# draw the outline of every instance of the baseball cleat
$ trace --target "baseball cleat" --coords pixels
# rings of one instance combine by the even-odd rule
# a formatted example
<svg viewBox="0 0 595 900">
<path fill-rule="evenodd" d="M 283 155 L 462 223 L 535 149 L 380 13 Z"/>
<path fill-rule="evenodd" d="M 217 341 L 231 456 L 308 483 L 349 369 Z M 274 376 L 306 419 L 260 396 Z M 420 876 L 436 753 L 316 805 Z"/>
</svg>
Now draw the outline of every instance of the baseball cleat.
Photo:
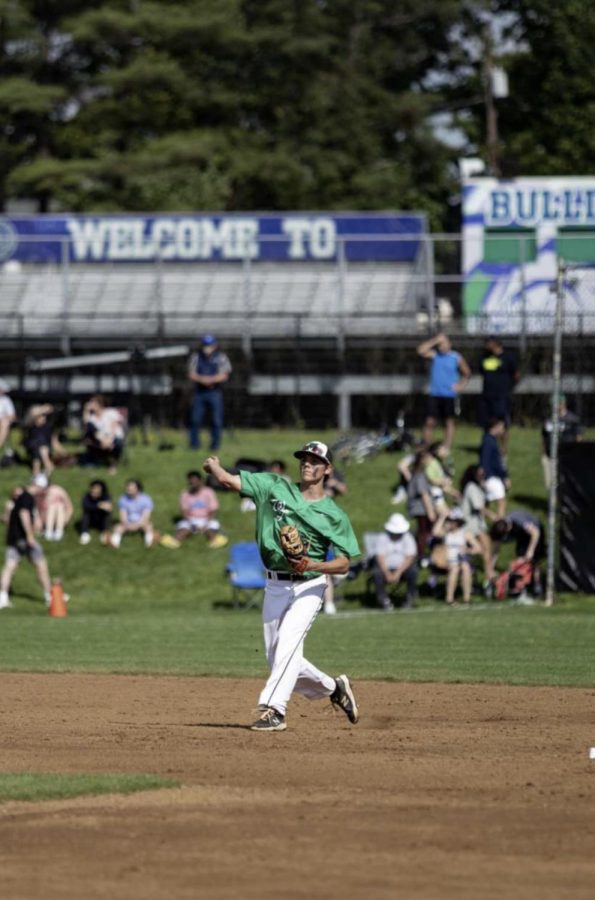
<svg viewBox="0 0 595 900">
<path fill-rule="evenodd" d="M 287 727 L 285 717 L 275 709 L 271 707 L 267 707 L 253 724 L 249 726 L 250 730 L 257 731 L 284 731 Z"/>
<path fill-rule="evenodd" d="M 352 724 L 356 724 L 359 719 L 359 712 L 356 700 L 348 677 L 344 674 L 335 679 L 336 686 L 335 690 L 330 696 L 331 703 L 344 712 Z"/>
</svg>

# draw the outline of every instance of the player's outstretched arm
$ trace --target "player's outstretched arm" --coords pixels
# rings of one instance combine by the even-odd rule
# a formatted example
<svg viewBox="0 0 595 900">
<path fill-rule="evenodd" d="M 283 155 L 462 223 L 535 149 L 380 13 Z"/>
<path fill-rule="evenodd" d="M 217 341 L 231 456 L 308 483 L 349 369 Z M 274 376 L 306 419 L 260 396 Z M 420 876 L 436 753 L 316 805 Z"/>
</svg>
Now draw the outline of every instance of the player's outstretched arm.
<svg viewBox="0 0 595 900">
<path fill-rule="evenodd" d="M 218 457 L 212 456 L 207 458 L 203 464 L 203 468 L 207 473 L 212 474 L 223 487 L 237 492 L 241 492 L 241 479 L 239 475 L 233 475 L 221 466 Z"/>
</svg>

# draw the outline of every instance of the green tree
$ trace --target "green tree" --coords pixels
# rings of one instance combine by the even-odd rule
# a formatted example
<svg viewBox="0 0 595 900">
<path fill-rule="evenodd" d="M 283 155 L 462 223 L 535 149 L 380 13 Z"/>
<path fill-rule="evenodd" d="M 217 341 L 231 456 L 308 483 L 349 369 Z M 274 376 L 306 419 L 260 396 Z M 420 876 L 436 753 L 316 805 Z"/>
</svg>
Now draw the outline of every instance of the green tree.
<svg viewBox="0 0 595 900">
<path fill-rule="evenodd" d="M 512 34 L 521 49 L 509 56 L 506 62 L 510 77 L 510 97 L 500 105 L 500 134 L 504 167 L 507 174 L 584 174 L 592 172 L 595 147 L 595 80 L 593 76 L 593 56 L 595 44 L 595 6 L 591 0 L 566 0 L 560 5 L 543 0 L 522 0 L 514 3 L 508 0 L 499 4 L 500 8 L 514 15 Z"/>
</svg>

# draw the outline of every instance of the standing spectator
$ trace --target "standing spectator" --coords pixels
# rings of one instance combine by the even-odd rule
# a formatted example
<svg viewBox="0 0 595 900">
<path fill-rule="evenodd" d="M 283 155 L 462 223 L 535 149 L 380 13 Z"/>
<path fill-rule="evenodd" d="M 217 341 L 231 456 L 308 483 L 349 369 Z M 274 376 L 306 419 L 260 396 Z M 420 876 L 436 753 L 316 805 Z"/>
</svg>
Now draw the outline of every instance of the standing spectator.
<svg viewBox="0 0 595 900">
<path fill-rule="evenodd" d="M 36 477 L 36 481 L 43 489 L 36 495 L 36 504 L 39 517 L 40 527 L 47 541 L 58 541 L 62 540 L 65 528 L 72 516 L 74 510 L 70 497 L 64 488 L 55 484 L 49 484 L 45 475 L 41 474 Z"/>
<path fill-rule="evenodd" d="M 65 455 L 65 451 L 58 438 L 55 434 L 51 417 L 55 411 L 52 404 L 36 404 L 29 409 L 26 415 L 24 423 L 24 445 L 28 453 L 33 475 L 39 474 L 42 470 L 49 478 L 54 468 L 53 457 Z"/>
<path fill-rule="evenodd" d="M 8 384 L 2 379 L 0 379 L 0 452 L 2 451 L 9 435 L 10 429 L 16 418 L 16 412 L 12 400 L 8 395 Z"/>
<path fill-rule="evenodd" d="M 430 461 L 430 455 L 427 449 L 422 449 L 416 454 L 412 469 L 412 474 L 407 486 L 407 507 L 409 516 L 417 520 L 417 530 L 416 537 L 418 558 L 422 560 L 432 529 L 432 525 L 436 518 L 436 511 L 432 501 L 430 485 L 425 474 L 426 467 Z"/>
<path fill-rule="evenodd" d="M 416 542 L 410 532 L 410 525 L 406 518 L 398 512 L 389 517 L 384 526 L 384 533 L 379 538 L 376 550 L 373 574 L 378 605 L 386 610 L 393 610 L 393 605 L 387 593 L 387 585 L 397 585 L 403 580 L 406 584 L 406 592 L 402 607 L 407 608 L 411 607 L 417 593 L 418 568 L 416 563 L 417 555 Z"/>
<path fill-rule="evenodd" d="M 97 530 L 100 535 L 100 540 L 103 545 L 109 543 L 111 524 L 111 517 L 113 506 L 107 485 L 102 479 L 96 479 L 90 482 L 89 487 L 82 500 L 82 517 L 80 525 L 80 543 L 85 546 L 91 542 L 91 530 Z"/>
<path fill-rule="evenodd" d="M 45 488 L 33 482 L 26 487 L 19 487 L 13 494 L 13 504 L 9 517 L 6 539 L 6 548 L 5 563 L 0 576 L 0 609 L 8 608 L 12 605 L 9 598 L 9 591 L 13 576 L 23 557 L 27 557 L 34 567 L 43 590 L 45 603 L 49 606 L 51 595 L 51 585 L 47 562 L 42 549 L 35 539 L 34 528 L 35 506 L 35 497 Z"/>
<path fill-rule="evenodd" d="M 467 606 L 471 602 L 472 574 L 470 555 L 481 552 L 481 548 L 466 524 L 463 512 L 458 506 L 449 511 L 445 509 L 436 521 L 433 531 L 434 536 L 443 538 L 446 549 L 447 575 L 446 596 L 446 602 L 450 607 L 454 604 L 457 585 L 461 581 L 463 601 Z"/>
<path fill-rule="evenodd" d="M 107 465 L 112 475 L 117 471 L 117 465 L 122 455 L 125 438 L 125 421 L 122 413 L 118 408 L 107 406 L 105 398 L 101 395 L 94 395 L 85 405 L 83 409 L 83 423 L 85 428 L 83 441 L 87 449 L 83 462 L 88 465 Z"/>
<path fill-rule="evenodd" d="M 165 535 L 161 542 L 165 547 L 176 548 L 192 534 L 200 533 L 205 535 L 209 547 L 215 549 L 226 546 L 229 539 L 220 533 L 221 526 L 216 516 L 219 506 L 219 502 L 213 489 L 205 485 L 204 480 L 200 472 L 194 470 L 187 473 L 187 488 L 180 493 L 179 504 L 183 519 L 177 522 L 175 537 Z"/>
<path fill-rule="evenodd" d="M 129 479 L 126 484 L 125 492 L 119 499 L 118 504 L 120 520 L 114 527 L 111 538 L 111 545 L 115 548 L 119 548 L 123 535 L 133 533 L 143 533 L 145 545 L 148 548 L 152 546 L 154 535 L 153 526 L 151 520 L 151 514 L 154 506 L 152 498 L 147 494 L 143 492 L 143 487 L 140 481 L 135 479 Z"/>
<path fill-rule="evenodd" d="M 483 560 L 484 574 L 483 590 L 486 596 L 491 596 L 493 589 L 492 585 L 495 575 L 492 557 L 492 549 L 486 519 L 486 497 L 483 485 L 485 478 L 481 465 L 474 464 L 467 467 L 462 477 L 460 487 L 462 496 L 461 507 L 467 527 L 479 544 Z"/>
<path fill-rule="evenodd" d="M 506 510 L 506 493 L 511 486 L 507 470 L 502 454 L 500 440 L 505 432 L 505 423 L 503 419 L 494 418 L 489 421 L 487 430 L 483 436 L 479 452 L 479 464 L 483 470 L 485 478 L 484 488 L 488 502 L 496 502 L 496 514 L 498 518 L 502 518 Z"/>
<path fill-rule="evenodd" d="M 568 409 L 565 396 L 561 395 L 559 405 L 558 434 L 559 443 L 564 444 L 582 441 L 584 431 L 579 417 Z M 549 489 L 551 482 L 551 445 L 554 426 L 552 416 L 544 422 L 542 429 L 542 462 L 545 486 Z"/>
<path fill-rule="evenodd" d="M 423 430 L 423 440 L 428 445 L 431 441 L 434 428 L 438 420 L 442 420 L 445 426 L 444 443 L 449 451 L 453 448 L 455 417 L 458 413 L 457 406 L 458 395 L 465 387 L 472 372 L 461 354 L 453 350 L 450 340 L 446 335 L 441 333 L 419 345 L 416 352 L 425 359 L 431 360 L 430 387 L 428 402 L 428 411 Z"/>
<path fill-rule="evenodd" d="M 211 333 L 203 336 L 198 352 L 192 355 L 189 362 L 188 377 L 196 386 L 191 411 L 190 444 L 191 449 L 198 449 L 200 445 L 200 432 L 206 412 L 210 412 L 211 424 L 211 435 L 210 450 L 217 450 L 220 446 L 224 420 L 223 385 L 229 378 L 232 371 L 231 364 L 227 355 L 219 350 L 217 339 Z"/>
<path fill-rule="evenodd" d="M 501 439 L 502 453 L 506 454 L 508 446 L 508 434 L 511 421 L 512 395 L 515 385 L 519 382 L 520 374 L 515 356 L 510 352 L 505 350 L 501 340 L 497 337 L 489 336 L 485 343 L 485 349 L 481 364 L 481 368 L 483 379 L 480 401 L 479 418 L 481 426 L 486 429 L 490 420 L 494 418 L 502 419 L 505 424 L 505 429 Z"/>
</svg>

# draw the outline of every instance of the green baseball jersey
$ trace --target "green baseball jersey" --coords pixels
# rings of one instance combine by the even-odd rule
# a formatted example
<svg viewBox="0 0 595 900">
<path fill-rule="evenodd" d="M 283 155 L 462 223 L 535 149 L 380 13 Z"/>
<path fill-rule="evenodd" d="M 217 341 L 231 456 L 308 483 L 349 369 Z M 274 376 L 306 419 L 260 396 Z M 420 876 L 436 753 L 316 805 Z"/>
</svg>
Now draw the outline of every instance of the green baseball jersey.
<svg viewBox="0 0 595 900">
<path fill-rule="evenodd" d="M 256 538 L 264 565 L 269 569 L 277 571 L 291 571 L 281 548 L 279 533 L 281 526 L 291 524 L 297 528 L 306 547 L 307 555 L 314 560 L 324 561 L 331 545 L 336 555 L 352 558 L 360 554 L 359 546 L 348 517 L 330 497 L 325 496 L 319 500 L 309 501 L 304 498 L 298 485 L 290 482 L 285 477 L 270 473 L 252 473 L 241 471 L 241 493 L 253 500 L 256 506 Z M 315 572 L 304 572 L 305 577 L 317 577 Z"/>
</svg>

